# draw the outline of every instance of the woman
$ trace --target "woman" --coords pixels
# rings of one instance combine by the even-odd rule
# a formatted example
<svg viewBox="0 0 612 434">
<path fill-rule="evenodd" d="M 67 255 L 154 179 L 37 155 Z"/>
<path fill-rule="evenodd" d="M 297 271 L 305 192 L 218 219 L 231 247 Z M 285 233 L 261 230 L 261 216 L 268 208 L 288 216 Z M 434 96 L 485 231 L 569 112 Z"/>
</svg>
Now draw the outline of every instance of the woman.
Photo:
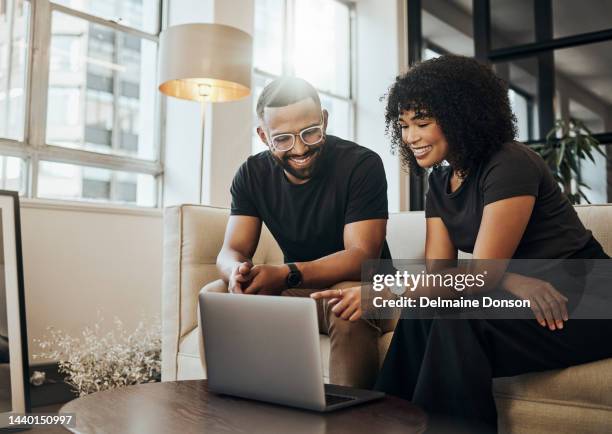
<svg viewBox="0 0 612 434">
<path fill-rule="evenodd" d="M 551 259 L 608 258 L 601 246 L 581 223 L 574 209 L 560 190 L 543 160 L 525 145 L 515 142 L 515 119 L 510 108 L 506 85 L 487 67 L 470 58 L 455 56 L 443 56 L 418 65 L 397 79 L 388 92 L 386 112 L 387 130 L 404 163 L 417 174 L 432 168 L 426 200 L 426 259 L 456 259 L 458 250 L 472 253 L 475 259 Z M 430 413 L 483 424 L 487 430 L 495 430 L 497 417 L 492 391 L 492 378 L 566 367 L 612 356 L 612 348 L 602 343 L 612 336 L 611 321 L 575 320 L 567 323 L 566 297 L 551 285 L 541 280 L 504 272 L 488 280 L 487 285 L 499 286 L 518 298 L 531 300 L 537 320 L 470 319 L 461 321 L 404 319 L 399 321 L 377 383 L 377 389 L 416 402 Z M 359 309 L 347 301 L 339 300 L 336 313 L 347 317 L 346 310 Z M 333 291 L 324 291 L 316 297 L 340 297 Z M 356 298 L 351 290 L 341 296 Z"/>
</svg>

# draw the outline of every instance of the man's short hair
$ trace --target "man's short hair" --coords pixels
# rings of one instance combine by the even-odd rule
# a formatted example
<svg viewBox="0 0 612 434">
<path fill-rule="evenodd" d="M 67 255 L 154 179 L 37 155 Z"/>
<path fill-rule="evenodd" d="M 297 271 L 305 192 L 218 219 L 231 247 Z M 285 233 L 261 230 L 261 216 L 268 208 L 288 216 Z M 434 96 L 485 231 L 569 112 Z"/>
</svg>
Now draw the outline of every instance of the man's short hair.
<svg viewBox="0 0 612 434">
<path fill-rule="evenodd" d="M 266 107 L 284 107 L 308 98 L 312 98 L 316 105 L 320 107 L 320 99 L 317 91 L 311 84 L 301 78 L 293 77 L 281 77 L 274 80 L 265 86 L 258 99 L 256 110 L 258 118 L 263 120 L 264 111 Z"/>
</svg>

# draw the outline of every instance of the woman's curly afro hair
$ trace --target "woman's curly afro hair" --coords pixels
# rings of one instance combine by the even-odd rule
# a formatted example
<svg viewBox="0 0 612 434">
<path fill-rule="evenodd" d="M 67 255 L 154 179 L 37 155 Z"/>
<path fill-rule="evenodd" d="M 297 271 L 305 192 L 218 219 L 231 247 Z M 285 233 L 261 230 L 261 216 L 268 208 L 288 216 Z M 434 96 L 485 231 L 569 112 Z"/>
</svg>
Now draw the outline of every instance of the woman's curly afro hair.
<svg viewBox="0 0 612 434">
<path fill-rule="evenodd" d="M 516 134 L 516 119 L 511 110 L 506 83 L 495 75 L 491 68 L 471 58 L 453 55 L 445 55 L 413 66 L 406 74 L 398 76 L 386 95 L 387 104 L 385 113 L 386 131 L 391 140 L 391 149 L 393 153 L 399 152 L 403 165 L 415 173 L 422 174 L 424 170 L 419 167 L 413 154 L 407 145 L 402 142 L 401 131 L 397 121 L 403 111 L 414 111 L 417 115 L 431 117 L 438 123 L 449 145 L 449 153 L 447 160 L 453 169 L 464 175 L 473 167 L 485 160 L 499 149 L 505 143 L 513 140 Z"/>
</svg>

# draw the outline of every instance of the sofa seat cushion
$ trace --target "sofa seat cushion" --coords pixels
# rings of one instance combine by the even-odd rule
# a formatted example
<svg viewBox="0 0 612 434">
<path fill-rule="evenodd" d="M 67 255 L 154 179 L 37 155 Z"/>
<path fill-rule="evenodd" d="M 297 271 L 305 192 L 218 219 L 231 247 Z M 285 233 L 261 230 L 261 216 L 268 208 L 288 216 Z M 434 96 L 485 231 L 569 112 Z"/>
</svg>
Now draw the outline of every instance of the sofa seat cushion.
<svg viewBox="0 0 612 434">
<path fill-rule="evenodd" d="M 177 357 L 178 363 L 177 380 L 184 380 L 201 379 L 206 378 L 200 359 L 198 344 L 198 340 L 200 337 L 200 331 L 198 327 L 195 328 L 182 337 L 179 343 Z"/>
<path fill-rule="evenodd" d="M 612 358 L 600 361 L 579 365 L 564 369 L 527 374 L 511 377 L 498 378 L 494 380 L 494 392 L 497 398 L 510 399 L 592 408 L 596 408 L 612 412 Z"/>
<path fill-rule="evenodd" d="M 199 327 L 195 327 L 183 337 L 179 343 L 179 353 L 186 355 L 190 355 L 199 358 L 198 340 L 200 336 L 200 332 Z"/>
</svg>

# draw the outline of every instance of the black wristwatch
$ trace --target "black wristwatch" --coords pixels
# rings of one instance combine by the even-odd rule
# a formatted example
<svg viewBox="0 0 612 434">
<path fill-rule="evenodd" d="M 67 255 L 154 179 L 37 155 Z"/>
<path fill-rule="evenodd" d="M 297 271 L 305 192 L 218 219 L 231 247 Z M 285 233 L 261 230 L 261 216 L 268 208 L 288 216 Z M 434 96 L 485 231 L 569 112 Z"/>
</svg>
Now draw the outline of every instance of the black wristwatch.
<svg viewBox="0 0 612 434">
<path fill-rule="evenodd" d="M 303 281 L 302 274 L 299 270 L 295 263 L 287 263 L 286 265 L 289 267 L 290 271 L 286 279 L 286 283 L 288 288 L 293 288 L 297 287 L 301 285 Z"/>
</svg>

